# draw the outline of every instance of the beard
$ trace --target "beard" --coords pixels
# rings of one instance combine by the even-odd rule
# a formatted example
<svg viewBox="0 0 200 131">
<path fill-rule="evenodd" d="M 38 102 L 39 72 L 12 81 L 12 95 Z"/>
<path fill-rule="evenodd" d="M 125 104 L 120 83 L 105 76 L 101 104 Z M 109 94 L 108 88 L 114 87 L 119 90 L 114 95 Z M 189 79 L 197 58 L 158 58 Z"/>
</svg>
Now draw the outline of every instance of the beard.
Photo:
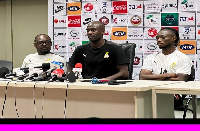
<svg viewBox="0 0 200 131">
<path fill-rule="evenodd" d="M 165 49 L 171 45 L 171 43 L 168 44 L 164 46 L 159 46 L 160 49 Z"/>
<path fill-rule="evenodd" d="M 101 38 L 100 37 L 98 38 L 93 37 L 93 39 L 91 39 L 89 38 L 90 41 L 94 43 L 98 42 L 98 40 L 99 42 Z"/>
<path fill-rule="evenodd" d="M 49 49 L 45 49 L 45 50 L 42 49 L 38 52 L 40 52 L 40 54 L 44 55 L 49 53 L 51 51 Z"/>
</svg>

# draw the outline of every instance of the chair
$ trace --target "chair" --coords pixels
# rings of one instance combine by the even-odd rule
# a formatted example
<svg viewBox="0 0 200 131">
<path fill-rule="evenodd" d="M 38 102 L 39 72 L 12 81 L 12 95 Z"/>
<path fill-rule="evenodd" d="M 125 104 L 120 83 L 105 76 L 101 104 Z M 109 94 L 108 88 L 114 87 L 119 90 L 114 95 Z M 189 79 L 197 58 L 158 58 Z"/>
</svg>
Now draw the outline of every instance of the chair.
<svg viewBox="0 0 200 131">
<path fill-rule="evenodd" d="M 196 102 L 197 98 L 197 96 L 195 95 L 189 95 L 189 96 L 188 100 L 187 100 L 185 105 L 183 107 L 184 111 L 183 115 L 183 119 L 185 119 L 186 115 L 186 113 L 188 110 L 192 112 L 194 117 L 195 115 L 196 117 L 196 111 L 193 110 L 188 108 L 188 106 L 190 102 L 190 98 L 192 97 L 192 101 L 193 103 Z M 195 79 L 195 69 L 193 64 L 191 68 L 191 73 L 189 77 L 188 76 L 188 81 L 194 81 Z M 188 95 L 183 95 L 183 100 L 184 98 Z"/>
<path fill-rule="evenodd" d="M 13 63 L 11 61 L 1 60 L 0 61 L 0 67 L 4 67 L 8 68 L 9 72 L 11 72 L 13 68 Z"/>
<path fill-rule="evenodd" d="M 120 45 L 123 49 L 125 53 L 125 54 L 127 57 L 130 63 L 128 67 L 129 71 L 129 78 L 127 79 L 132 79 L 133 67 L 134 62 L 135 52 L 136 44 L 134 43 L 123 43 L 125 44 L 120 44 Z"/>
<path fill-rule="evenodd" d="M 188 108 L 188 106 L 191 100 L 191 96 L 192 98 L 192 102 L 196 102 L 197 98 L 197 96 L 195 95 L 189 95 L 189 97 L 185 104 L 183 104 L 183 101 L 187 95 L 182 95 L 182 97 L 180 97 L 181 96 L 177 94 L 175 94 L 179 96 L 179 98 L 179 100 L 175 102 L 179 102 L 180 103 L 179 107 L 175 108 L 175 110 L 179 110 L 184 111 L 183 115 L 183 119 L 185 119 L 187 111 L 191 111 L 193 114 L 193 116 L 196 116 L 196 111 L 192 110 L 193 109 Z M 187 81 L 194 81 L 195 79 L 195 69 L 193 65 L 191 68 L 191 74 L 189 76 Z"/>
</svg>

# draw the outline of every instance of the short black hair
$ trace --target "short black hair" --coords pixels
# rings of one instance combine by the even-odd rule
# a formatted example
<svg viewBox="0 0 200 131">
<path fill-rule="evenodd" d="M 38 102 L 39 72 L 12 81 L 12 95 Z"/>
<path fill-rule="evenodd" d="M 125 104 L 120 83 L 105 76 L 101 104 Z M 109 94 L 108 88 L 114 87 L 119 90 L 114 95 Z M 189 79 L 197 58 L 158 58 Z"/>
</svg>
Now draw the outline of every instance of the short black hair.
<svg viewBox="0 0 200 131">
<path fill-rule="evenodd" d="M 169 27 L 163 27 L 165 28 L 161 28 L 160 32 L 161 30 L 165 30 L 173 32 L 176 37 L 176 40 L 174 42 L 176 47 L 177 45 L 178 47 L 179 40 L 180 40 L 178 31 L 176 29 Z"/>
</svg>

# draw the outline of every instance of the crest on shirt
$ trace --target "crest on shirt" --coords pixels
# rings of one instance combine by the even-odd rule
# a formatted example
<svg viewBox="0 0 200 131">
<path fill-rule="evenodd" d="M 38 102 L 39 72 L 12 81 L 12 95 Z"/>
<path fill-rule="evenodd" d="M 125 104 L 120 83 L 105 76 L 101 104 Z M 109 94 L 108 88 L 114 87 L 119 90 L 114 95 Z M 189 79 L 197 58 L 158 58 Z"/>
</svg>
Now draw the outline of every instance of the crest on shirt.
<svg viewBox="0 0 200 131">
<path fill-rule="evenodd" d="M 174 61 L 170 66 L 171 68 L 175 68 L 176 63 Z"/>
<path fill-rule="evenodd" d="M 104 58 L 109 58 L 109 57 L 108 53 L 110 52 L 106 52 L 104 56 Z"/>
</svg>

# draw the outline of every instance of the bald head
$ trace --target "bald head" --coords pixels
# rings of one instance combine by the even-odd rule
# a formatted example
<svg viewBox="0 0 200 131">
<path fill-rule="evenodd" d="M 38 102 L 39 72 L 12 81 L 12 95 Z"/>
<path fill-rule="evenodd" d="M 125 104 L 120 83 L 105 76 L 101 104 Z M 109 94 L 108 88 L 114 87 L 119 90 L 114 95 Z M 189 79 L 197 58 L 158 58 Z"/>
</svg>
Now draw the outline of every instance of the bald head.
<svg viewBox="0 0 200 131">
<path fill-rule="evenodd" d="M 86 29 L 87 31 L 87 35 L 89 39 L 92 43 L 95 43 L 99 41 L 103 41 L 103 36 L 105 33 L 105 28 L 104 24 L 98 21 L 94 21 L 90 23 L 89 23 Z"/>
<path fill-rule="evenodd" d="M 88 26 L 92 26 L 102 30 L 105 31 L 105 25 L 99 21 L 94 21 L 90 23 L 89 22 Z"/>
<path fill-rule="evenodd" d="M 49 39 L 47 40 L 51 41 L 51 39 L 48 35 L 44 34 L 40 34 L 36 36 L 34 40 L 34 42 L 37 42 L 44 39 Z"/>
</svg>

